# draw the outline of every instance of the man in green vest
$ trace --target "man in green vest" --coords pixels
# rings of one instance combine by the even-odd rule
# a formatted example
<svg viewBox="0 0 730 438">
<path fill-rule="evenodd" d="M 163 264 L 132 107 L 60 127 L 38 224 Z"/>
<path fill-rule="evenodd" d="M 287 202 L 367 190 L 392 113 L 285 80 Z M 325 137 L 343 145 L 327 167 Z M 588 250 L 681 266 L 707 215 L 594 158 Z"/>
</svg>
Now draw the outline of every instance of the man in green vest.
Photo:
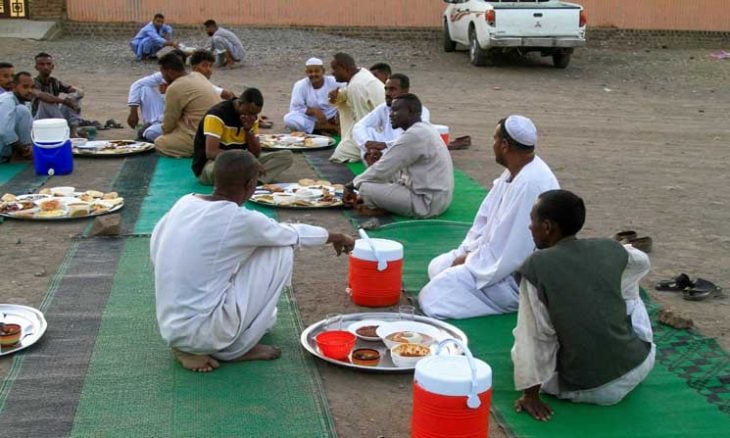
<svg viewBox="0 0 730 438">
<path fill-rule="evenodd" d="M 530 256 L 519 270 L 521 276 L 519 305 L 517 325 L 513 332 L 515 341 L 512 351 L 515 386 L 524 393 L 515 403 L 515 410 L 528 412 L 534 419 L 548 421 L 554 411 L 540 399 L 539 393 L 543 392 L 576 402 L 610 405 L 617 403 L 645 378 L 654 366 L 655 353 L 650 322 L 644 305 L 639 296 L 639 280 L 650 270 L 648 255 L 610 239 L 579 239 L 575 237 L 585 222 L 585 205 L 581 198 L 566 190 L 550 190 L 540 195 L 530 214 L 530 228 L 537 250 Z"/>
</svg>

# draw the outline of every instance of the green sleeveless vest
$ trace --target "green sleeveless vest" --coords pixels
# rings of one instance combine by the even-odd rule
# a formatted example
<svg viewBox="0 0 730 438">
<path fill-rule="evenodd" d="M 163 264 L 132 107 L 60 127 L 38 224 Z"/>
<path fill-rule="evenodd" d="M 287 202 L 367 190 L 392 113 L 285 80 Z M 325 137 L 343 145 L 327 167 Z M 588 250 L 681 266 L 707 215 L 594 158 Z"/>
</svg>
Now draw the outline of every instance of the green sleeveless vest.
<svg viewBox="0 0 730 438">
<path fill-rule="evenodd" d="M 619 243 L 608 239 L 576 239 L 572 237 L 564 239 L 554 246 L 534 253 L 526 260 L 519 272 L 537 288 L 539 298 L 545 305 L 557 334 L 560 346 L 558 351 L 557 366 L 562 390 L 575 390 L 596 388 L 623 375 L 645 361 L 651 346 L 639 339 L 633 330 L 630 318 L 626 314 L 626 306 L 621 293 L 621 278 L 628 261 L 628 253 Z"/>
</svg>

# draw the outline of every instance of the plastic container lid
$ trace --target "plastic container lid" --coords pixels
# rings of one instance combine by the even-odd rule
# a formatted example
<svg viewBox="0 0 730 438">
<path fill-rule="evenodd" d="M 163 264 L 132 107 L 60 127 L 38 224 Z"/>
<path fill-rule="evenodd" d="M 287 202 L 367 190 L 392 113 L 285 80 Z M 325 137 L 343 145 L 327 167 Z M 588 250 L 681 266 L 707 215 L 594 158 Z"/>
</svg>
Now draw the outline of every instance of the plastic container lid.
<svg viewBox="0 0 730 438">
<path fill-rule="evenodd" d="M 439 134 L 448 134 L 449 132 L 449 127 L 445 125 L 433 124 L 431 125 L 436 129 Z"/>
<path fill-rule="evenodd" d="M 471 393 L 472 378 L 471 369 L 469 365 L 469 359 L 465 356 L 449 356 L 440 355 L 427 357 L 416 364 L 414 380 L 424 389 L 432 393 L 447 396 L 467 396 Z M 492 371 L 489 365 L 478 359 L 474 359 L 474 364 L 476 368 L 476 393 L 480 394 L 490 389 L 492 385 Z"/>
<path fill-rule="evenodd" d="M 372 238 L 370 240 L 375 247 L 378 253 L 388 261 L 395 261 L 403 259 L 403 245 L 396 241 L 386 239 Z M 377 260 L 370 246 L 366 240 L 362 239 L 355 240 L 355 245 L 351 255 L 355 258 L 368 261 L 377 261 Z"/>
<path fill-rule="evenodd" d="M 32 136 L 34 143 L 42 142 L 43 143 L 56 143 L 63 142 L 69 139 L 70 130 L 67 121 L 64 119 L 43 119 L 33 121 L 32 130 Z"/>
</svg>

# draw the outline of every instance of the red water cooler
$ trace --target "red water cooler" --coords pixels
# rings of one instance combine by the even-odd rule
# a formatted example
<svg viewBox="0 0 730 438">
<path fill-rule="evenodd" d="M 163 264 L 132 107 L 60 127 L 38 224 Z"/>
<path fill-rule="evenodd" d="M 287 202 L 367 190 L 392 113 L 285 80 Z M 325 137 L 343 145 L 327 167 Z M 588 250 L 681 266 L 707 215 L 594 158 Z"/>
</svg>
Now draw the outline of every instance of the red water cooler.
<svg viewBox="0 0 730 438">
<path fill-rule="evenodd" d="M 447 339 L 440 343 L 435 354 L 419 361 L 416 366 L 413 387 L 413 410 L 411 428 L 413 438 L 481 438 L 488 437 L 489 427 L 489 414 L 492 392 L 492 371 L 490 366 L 484 362 L 473 357 L 468 349 L 459 340 Z M 466 355 L 440 355 L 441 351 L 447 348 L 448 344 L 454 344 L 463 351 Z"/>
<path fill-rule="evenodd" d="M 382 307 L 393 306 L 399 302 L 402 288 L 403 245 L 393 240 L 370 238 L 361 229 L 361 239 L 356 240 L 354 248 L 349 257 L 349 265 L 348 276 L 351 298 L 355 304 L 368 307 Z"/>
</svg>

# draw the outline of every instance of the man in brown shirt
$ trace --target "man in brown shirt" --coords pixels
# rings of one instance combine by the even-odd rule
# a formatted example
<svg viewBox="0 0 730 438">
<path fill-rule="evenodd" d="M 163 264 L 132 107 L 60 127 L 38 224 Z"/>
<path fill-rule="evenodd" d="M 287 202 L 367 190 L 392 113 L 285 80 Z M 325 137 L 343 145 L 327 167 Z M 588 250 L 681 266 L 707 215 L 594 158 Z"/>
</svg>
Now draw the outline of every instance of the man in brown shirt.
<svg viewBox="0 0 730 438">
<path fill-rule="evenodd" d="M 165 109 L 162 124 L 162 135 L 155 140 L 156 149 L 162 154 L 173 157 L 190 157 L 193 153 L 194 136 L 201 120 L 209 109 L 220 101 L 220 97 L 215 92 L 213 86 L 206 77 L 197 72 L 187 73 L 181 59 L 175 55 L 170 53 L 160 58 L 159 62 L 161 75 L 169 85 L 166 92 L 166 98 Z"/>
</svg>

